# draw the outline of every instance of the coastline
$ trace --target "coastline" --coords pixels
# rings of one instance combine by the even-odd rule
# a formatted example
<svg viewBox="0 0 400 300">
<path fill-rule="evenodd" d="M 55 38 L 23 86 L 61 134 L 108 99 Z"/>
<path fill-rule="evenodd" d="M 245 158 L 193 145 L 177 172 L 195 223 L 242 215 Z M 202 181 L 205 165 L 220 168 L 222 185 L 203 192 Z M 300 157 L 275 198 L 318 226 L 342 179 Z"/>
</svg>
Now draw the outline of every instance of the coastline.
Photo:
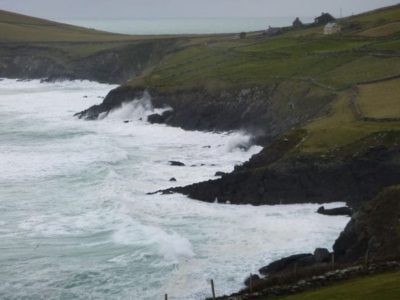
<svg viewBox="0 0 400 300">
<path fill-rule="evenodd" d="M 121 40 L 110 45 L 105 41 L 96 41 L 94 49 L 87 50 L 82 41 L 25 43 L 21 42 L 2 42 L 0 46 L 5 55 L 0 58 L 0 76 L 24 78 L 42 78 L 49 81 L 80 78 L 122 84 L 107 95 L 102 103 L 76 114 L 81 118 L 94 120 L 127 102 L 140 99 L 147 91 L 151 96 L 154 107 L 159 109 L 169 107 L 173 110 L 150 116 L 148 121 L 191 130 L 212 131 L 242 130 L 255 136 L 253 142 L 265 148 L 243 165 L 217 179 L 162 191 L 164 193 L 180 193 L 205 202 L 218 202 L 234 204 L 271 205 L 298 203 L 320 203 L 344 201 L 356 212 L 334 246 L 334 254 L 344 261 L 354 261 L 364 256 L 366 251 L 376 258 L 399 251 L 397 239 L 391 240 L 383 233 L 390 232 L 397 238 L 395 221 L 382 224 L 376 221 L 372 205 L 384 217 L 397 204 L 390 201 L 397 197 L 400 178 L 399 121 L 395 104 L 389 100 L 396 96 L 398 77 L 399 52 L 389 44 L 396 41 L 396 32 L 382 30 L 397 23 L 391 19 L 390 8 L 399 9 L 399 5 L 389 8 L 388 23 L 383 25 L 364 21 L 368 17 L 384 14 L 384 10 L 343 20 L 343 36 L 325 37 L 314 28 L 290 30 L 281 38 L 252 35 L 242 40 L 233 35 L 208 37 L 164 37 L 157 40 L 133 41 Z M 385 102 L 377 106 L 376 97 Z M 377 248 L 385 248 L 384 254 Z"/>
</svg>

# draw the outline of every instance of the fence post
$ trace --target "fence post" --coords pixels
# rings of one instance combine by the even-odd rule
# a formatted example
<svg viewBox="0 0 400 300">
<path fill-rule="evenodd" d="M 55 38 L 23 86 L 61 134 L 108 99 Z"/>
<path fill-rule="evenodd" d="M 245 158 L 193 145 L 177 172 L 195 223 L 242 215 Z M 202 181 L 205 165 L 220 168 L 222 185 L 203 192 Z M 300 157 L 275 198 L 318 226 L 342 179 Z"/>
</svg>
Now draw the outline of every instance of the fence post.
<svg viewBox="0 0 400 300">
<path fill-rule="evenodd" d="M 214 282 L 212 278 L 211 280 L 211 287 L 213 299 L 214 300 L 216 299 L 215 291 Z"/>
<path fill-rule="evenodd" d="M 168 294 L 165 294 L 165 300 L 168 300 Z"/>
<path fill-rule="evenodd" d="M 250 282 L 249 286 L 250 290 L 250 293 L 253 293 L 253 274 L 250 274 Z"/>
<path fill-rule="evenodd" d="M 367 249 L 365 256 L 365 265 L 367 269 L 369 266 L 369 249 Z"/>
<path fill-rule="evenodd" d="M 334 253 L 332 253 L 331 258 L 331 265 L 332 269 L 334 269 L 335 263 L 335 258 Z"/>
</svg>

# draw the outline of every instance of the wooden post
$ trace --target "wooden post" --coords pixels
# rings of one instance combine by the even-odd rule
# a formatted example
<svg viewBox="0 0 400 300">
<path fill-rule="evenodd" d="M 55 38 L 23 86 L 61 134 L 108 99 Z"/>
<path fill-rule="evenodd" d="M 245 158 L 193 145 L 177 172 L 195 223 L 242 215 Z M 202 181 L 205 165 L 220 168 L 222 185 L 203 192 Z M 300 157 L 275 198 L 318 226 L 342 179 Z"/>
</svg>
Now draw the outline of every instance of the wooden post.
<svg viewBox="0 0 400 300">
<path fill-rule="evenodd" d="M 332 253 L 331 258 L 331 266 L 333 270 L 334 268 L 335 262 L 335 258 L 334 253 Z"/>
<path fill-rule="evenodd" d="M 250 284 L 249 282 L 250 293 L 253 293 L 253 276 L 254 275 L 250 274 Z"/>
<path fill-rule="evenodd" d="M 168 294 L 165 294 L 165 300 L 168 300 Z"/>
<path fill-rule="evenodd" d="M 369 266 L 369 249 L 367 249 L 365 257 L 365 265 L 367 269 Z"/>
<path fill-rule="evenodd" d="M 216 299 L 215 291 L 214 282 L 212 278 L 211 280 L 211 287 L 213 299 L 214 300 Z"/>
</svg>

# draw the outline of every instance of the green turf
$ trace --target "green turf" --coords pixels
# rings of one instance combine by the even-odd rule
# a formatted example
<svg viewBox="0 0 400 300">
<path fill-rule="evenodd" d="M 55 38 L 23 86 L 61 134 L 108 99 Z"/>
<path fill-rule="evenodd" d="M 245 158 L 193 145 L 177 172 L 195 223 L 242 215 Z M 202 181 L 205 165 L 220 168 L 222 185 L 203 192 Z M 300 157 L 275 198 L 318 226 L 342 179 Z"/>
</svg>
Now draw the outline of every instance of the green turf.
<svg viewBox="0 0 400 300">
<path fill-rule="evenodd" d="M 359 94 L 357 98 L 357 102 L 363 116 L 373 118 L 379 119 L 392 118 L 398 118 L 400 121 L 400 79 L 396 79 L 383 82 L 365 85 L 361 85 L 359 88 Z"/>
<path fill-rule="evenodd" d="M 304 293 L 287 297 L 274 298 L 278 300 L 398 300 L 400 297 L 400 272 L 394 273 L 383 274 L 362 278 L 356 279 L 329 287 L 322 288 L 315 291 L 306 292 Z M 258 299 L 262 300 L 262 298 Z"/>
</svg>

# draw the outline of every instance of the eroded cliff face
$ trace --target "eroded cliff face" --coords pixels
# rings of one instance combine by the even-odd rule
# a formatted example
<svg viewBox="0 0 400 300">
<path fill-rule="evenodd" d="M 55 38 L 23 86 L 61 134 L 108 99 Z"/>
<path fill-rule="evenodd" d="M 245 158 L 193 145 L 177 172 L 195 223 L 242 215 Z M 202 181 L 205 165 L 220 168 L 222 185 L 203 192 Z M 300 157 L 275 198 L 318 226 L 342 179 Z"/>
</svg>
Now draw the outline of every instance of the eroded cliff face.
<svg viewBox="0 0 400 300">
<path fill-rule="evenodd" d="M 358 213 L 353 216 L 351 220 L 335 243 L 333 247 L 335 255 L 338 261 L 343 262 L 352 262 L 359 259 L 364 259 L 368 252 L 369 259 L 380 258 L 392 258 L 400 255 L 400 185 L 387 188 L 365 205 Z"/>
<path fill-rule="evenodd" d="M 161 119 L 166 125 L 181 127 L 188 130 L 223 131 L 236 130 L 242 130 L 252 133 L 257 139 L 259 143 L 268 144 L 278 136 L 287 130 L 301 124 L 323 112 L 327 104 L 331 102 L 334 97 L 332 93 L 303 82 L 293 82 L 293 90 L 288 89 L 288 82 L 284 83 L 276 83 L 262 86 L 242 87 L 234 87 L 227 89 L 211 91 L 204 88 L 186 89 L 170 91 L 164 91 L 156 88 L 146 87 L 136 87 L 122 86 L 110 92 L 102 104 L 94 106 L 78 114 L 79 117 L 94 120 L 102 113 L 106 113 L 121 106 L 125 102 L 141 99 L 146 91 L 150 94 L 153 105 L 158 108 L 167 106 L 173 109 Z"/>
<path fill-rule="evenodd" d="M 398 183 L 400 179 L 400 149 L 379 147 L 370 149 L 364 153 L 339 161 L 310 156 L 287 158 L 269 165 L 261 164 L 245 168 L 240 168 L 232 173 L 224 176 L 220 179 L 196 184 L 184 187 L 172 189 L 166 192 L 177 192 L 185 194 L 192 198 L 209 202 L 217 201 L 224 203 L 262 205 L 269 204 L 322 203 L 343 201 L 353 208 L 357 209 L 366 201 L 374 196 L 385 187 Z M 252 159 L 259 159 L 259 155 Z"/>
<path fill-rule="evenodd" d="M 114 83 L 121 84 L 139 75 L 147 68 L 158 63 L 167 52 L 174 48 L 176 41 L 172 40 L 163 40 L 161 41 L 144 41 L 132 42 L 128 44 L 115 45 L 109 49 L 99 51 L 94 54 L 86 56 L 78 51 L 84 51 L 84 48 L 72 51 L 67 51 L 64 44 L 56 45 L 51 44 L 27 45 L 22 45 L 14 44 L 10 45 L 4 44 L 0 45 L 1 56 L 0 57 L 0 77 L 27 79 L 46 79 L 51 80 L 74 79 L 86 79 L 106 83 Z M 85 45 L 88 47 L 102 47 L 102 45 Z"/>
</svg>

